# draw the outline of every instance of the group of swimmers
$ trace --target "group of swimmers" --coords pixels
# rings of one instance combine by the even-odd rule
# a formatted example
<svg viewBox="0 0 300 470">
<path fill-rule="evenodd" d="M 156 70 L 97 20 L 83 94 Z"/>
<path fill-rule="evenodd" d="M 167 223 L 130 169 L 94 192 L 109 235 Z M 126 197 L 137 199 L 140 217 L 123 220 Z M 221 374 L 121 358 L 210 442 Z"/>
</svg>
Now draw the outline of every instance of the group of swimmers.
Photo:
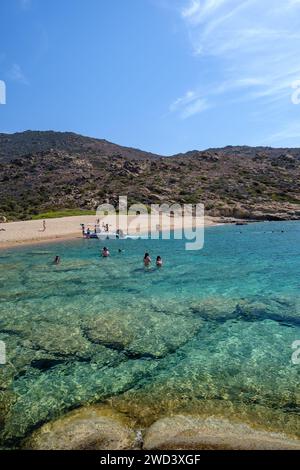
<svg viewBox="0 0 300 470">
<path fill-rule="evenodd" d="M 143 260 L 144 266 L 149 268 L 152 262 L 150 255 L 148 254 L 150 253 L 145 253 Z M 106 247 L 104 247 L 101 252 L 101 256 L 104 258 L 108 258 L 110 256 L 110 252 L 108 248 Z M 156 261 L 156 266 L 160 268 L 161 266 L 162 268 L 163 262 L 161 256 L 157 256 Z M 60 257 L 61 256 L 55 256 L 53 263 L 56 265 L 59 265 L 61 260 Z M 119 249 L 118 252 L 121 253 L 122 253 L 123 250 Z"/>
<path fill-rule="evenodd" d="M 149 253 L 145 253 L 143 260 L 144 265 L 145 267 L 149 267 L 151 265 L 152 261 L 150 256 Z M 104 247 L 102 250 L 101 255 L 102 253 L 102 257 L 106 258 L 110 256 L 110 253 L 107 247 Z M 162 267 L 163 263 L 161 256 L 157 256 L 156 261 L 156 266 L 158 267 Z M 119 253 L 123 252 L 121 251 L 123 250 L 119 249 Z"/>
<path fill-rule="evenodd" d="M 145 267 L 149 267 L 150 266 L 152 261 L 150 256 L 149 253 L 145 253 L 143 261 Z M 156 261 L 156 266 L 158 267 L 162 267 L 163 263 L 161 256 L 157 256 Z"/>
</svg>

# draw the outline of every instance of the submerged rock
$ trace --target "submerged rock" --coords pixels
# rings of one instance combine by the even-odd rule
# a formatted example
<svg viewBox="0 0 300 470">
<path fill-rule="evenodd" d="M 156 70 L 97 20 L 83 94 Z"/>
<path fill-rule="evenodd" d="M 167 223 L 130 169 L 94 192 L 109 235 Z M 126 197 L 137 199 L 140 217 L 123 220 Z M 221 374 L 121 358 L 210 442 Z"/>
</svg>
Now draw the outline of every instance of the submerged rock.
<svg viewBox="0 0 300 470">
<path fill-rule="evenodd" d="M 32 375 L 28 373 L 14 382 L 13 390 L 17 397 L 6 416 L 6 424 L 3 434 L 3 441 L 17 443 L 33 429 L 40 425 L 58 417 L 69 410 L 86 404 L 99 402 L 125 391 L 135 386 L 158 366 L 156 361 L 138 360 L 129 360 L 125 362 L 118 363 L 118 358 L 112 359 L 111 367 L 101 366 L 99 362 L 93 363 L 83 363 L 79 362 L 70 364 L 59 365 L 46 372 Z"/>
<path fill-rule="evenodd" d="M 194 317 L 185 317 L 179 316 L 174 319 L 172 315 L 167 315 L 161 312 L 150 312 L 148 311 L 144 313 L 131 311 L 121 313 L 118 311 L 104 313 L 87 321 L 85 327 L 86 334 L 90 340 L 96 343 L 101 343 L 107 346 L 124 351 L 131 356 L 148 356 L 156 358 L 162 357 L 175 350 L 196 334 L 202 324 L 202 320 Z"/>
<path fill-rule="evenodd" d="M 27 449 L 44 450 L 120 450 L 133 448 L 136 439 L 136 435 L 132 429 L 133 423 L 122 415 L 110 409 L 103 406 L 92 406 L 79 409 L 69 413 L 56 421 L 47 424 L 43 426 L 32 435 L 29 439 L 24 442 L 23 448 Z"/>
<path fill-rule="evenodd" d="M 253 428 L 246 424 L 242 423 L 236 423 L 223 419 L 211 417 L 206 419 L 198 418 L 191 416 L 178 415 L 173 417 L 163 418 L 157 421 L 147 430 L 144 441 L 144 449 L 153 450 L 209 449 L 240 450 L 300 450 L 300 440 L 288 437 L 287 435 L 280 433 L 273 433 Z"/>
<path fill-rule="evenodd" d="M 284 323 L 288 323 L 300 326 L 300 302 L 283 297 L 278 297 L 276 298 L 258 298 L 245 300 L 239 302 L 236 308 L 236 314 L 244 319 L 248 321 L 256 321 L 268 319 Z"/>
<path fill-rule="evenodd" d="M 299 412 L 300 401 L 299 384 L 299 368 L 291 363 L 292 343 L 299 337 L 300 329 L 287 327 L 270 320 L 255 322 L 246 321 L 242 323 L 231 320 L 215 325 L 208 323 L 201 329 L 197 336 L 180 348 L 173 354 L 160 360 L 159 367 L 154 372 L 151 380 L 127 392 L 122 396 L 113 399 L 114 406 L 120 406 L 119 410 L 139 415 L 142 409 L 148 425 L 148 416 L 160 416 L 167 413 L 178 413 L 182 407 L 196 401 L 202 406 L 203 401 L 212 400 L 260 406 L 276 410 L 282 409 L 286 416 Z M 300 436 L 300 428 L 295 421 L 294 433 Z"/>
<path fill-rule="evenodd" d="M 206 297 L 200 300 L 193 300 L 188 304 L 192 312 L 199 315 L 203 318 L 207 320 L 219 321 L 226 320 L 236 317 L 236 307 L 239 299 L 230 298 L 223 296 L 212 296 L 210 297 Z"/>
<path fill-rule="evenodd" d="M 90 346 L 89 342 L 84 338 L 80 329 L 71 325 L 67 326 L 66 325 L 44 322 L 40 322 L 32 326 L 32 329 L 29 335 L 29 337 L 33 344 L 37 347 L 44 350 L 64 355 L 73 355 L 77 356 L 84 355 L 88 350 Z"/>
</svg>

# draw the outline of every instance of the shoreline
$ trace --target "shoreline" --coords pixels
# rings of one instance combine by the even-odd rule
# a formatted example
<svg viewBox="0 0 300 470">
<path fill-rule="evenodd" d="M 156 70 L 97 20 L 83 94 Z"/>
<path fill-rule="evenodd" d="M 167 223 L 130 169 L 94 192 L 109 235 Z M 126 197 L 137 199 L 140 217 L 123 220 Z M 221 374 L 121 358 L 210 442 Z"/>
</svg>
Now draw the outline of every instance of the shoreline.
<svg viewBox="0 0 300 470">
<path fill-rule="evenodd" d="M 45 219 L 46 223 L 46 229 L 44 232 L 42 228 L 43 220 L 35 220 L 1 223 L 0 230 L 4 228 L 4 231 L 0 231 L 0 251 L 6 249 L 57 242 L 69 241 L 83 238 L 81 234 L 81 222 L 87 227 L 93 228 L 96 223 L 96 215 L 94 222 L 91 216 L 73 216 L 61 218 Z M 129 226 L 128 234 L 133 235 L 144 235 L 149 232 L 148 216 L 142 216 L 140 222 L 139 231 L 130 230 L 130 226 L 134 223 L 134 217 L 122 216 L 127 218 L 120 223 L 118 227 L 122 228 Z M 185 229 L 189 229 L 204 228 L 223 225 L 218 219 L 207 216 L 204 219 L 204 226 L 202 218 L 194 219 L 192 223 L 185 224 Z M 176 218 L 164 217 L 160 224 L 159 234 L 169 229 L 174 230 L 182 228 L 182 218 Z M 117 228 L 108 215 L 108 222 L 113 232 Z"/>
</svg>

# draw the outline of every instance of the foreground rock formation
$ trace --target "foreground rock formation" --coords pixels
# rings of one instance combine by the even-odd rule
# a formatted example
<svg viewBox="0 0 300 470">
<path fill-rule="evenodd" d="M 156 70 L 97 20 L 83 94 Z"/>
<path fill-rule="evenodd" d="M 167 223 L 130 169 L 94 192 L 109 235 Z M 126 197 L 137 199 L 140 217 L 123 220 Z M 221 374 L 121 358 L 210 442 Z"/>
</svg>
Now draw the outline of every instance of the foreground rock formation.
<svg viewBox="0 0 300 470">
<path fill-rule="evenodd" d="M 160 419 L 154 423 L 142 433 L 136 426 L 135 422 L 105 406 L 90 406 L 74 411 L 51 423 L 45 425 L 35 432 L 22 446 L 27 449 L 48 450 L 111 450 L 138 449 L 142 448 L 146 450 L 179 450 L 183 449 L 204 450 L 208 449 L 259 450 L 300 450 L 300 440 L 281 433 L 275 433 L 253 428 L 246 424 L 213 417 L 205 419 L 189 415 L 177 415 Z"/>
</svg>

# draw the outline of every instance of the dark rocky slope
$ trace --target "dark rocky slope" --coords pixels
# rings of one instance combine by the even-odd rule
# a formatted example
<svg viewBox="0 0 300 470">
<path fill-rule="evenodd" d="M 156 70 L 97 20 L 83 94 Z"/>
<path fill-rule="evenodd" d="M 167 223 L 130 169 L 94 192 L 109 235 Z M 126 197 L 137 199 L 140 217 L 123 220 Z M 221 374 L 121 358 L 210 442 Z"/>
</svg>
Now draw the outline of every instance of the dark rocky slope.
<svg viewBox="0 0 300 470">
<path fill-rule="evenodd" d="M 107 200 L 115 204 L 119 195 L 128 195 L 129 202 L 142 202 L 146 204 L 167 202 L 192 203 L 201 202 L 205 204 L 207 214 L 220 217 L 262 220 L 275 220 L 300 219 L 300 149 L 278 149 L 258 147 L 227 147 L 223 149 L 210 149 L 206 151 L 194 151 L 169 157 L 164 157 L 134 149 L 119 146 L 106 141 L 81 136 L 71 133 L 43 132 L 27 132 L 12 135 L 0 134 L 0 215 L 13 219 L 29 218 L 33 215 L 49 210 L 68 208 L 94 209 L 98 204 Z"/>
</svg>

